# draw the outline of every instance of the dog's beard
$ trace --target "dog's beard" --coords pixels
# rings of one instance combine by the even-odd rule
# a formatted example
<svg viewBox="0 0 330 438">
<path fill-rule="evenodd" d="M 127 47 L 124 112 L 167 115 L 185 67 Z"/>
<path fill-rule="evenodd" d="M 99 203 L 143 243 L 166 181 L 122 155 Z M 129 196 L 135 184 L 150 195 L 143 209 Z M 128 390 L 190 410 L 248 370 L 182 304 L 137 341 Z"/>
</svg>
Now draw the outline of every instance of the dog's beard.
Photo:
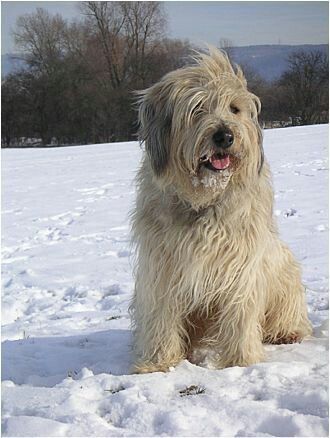
<svg viewBox="0 0 330 438">
<path fill-rule="evenodd" d="M 192 177 L 192 183 L 194 187 L 204 186 L 205 189 L 212 189 L 213 191 L 224 190 L 227 186 L 232 176 L 238 168 L 241 160 L 241 154 L 233 152 L 216 152 L 213 150 L 209 150 L 201 153 L 201 154 L 198 158 L 197 168 Z"/>
</svg>

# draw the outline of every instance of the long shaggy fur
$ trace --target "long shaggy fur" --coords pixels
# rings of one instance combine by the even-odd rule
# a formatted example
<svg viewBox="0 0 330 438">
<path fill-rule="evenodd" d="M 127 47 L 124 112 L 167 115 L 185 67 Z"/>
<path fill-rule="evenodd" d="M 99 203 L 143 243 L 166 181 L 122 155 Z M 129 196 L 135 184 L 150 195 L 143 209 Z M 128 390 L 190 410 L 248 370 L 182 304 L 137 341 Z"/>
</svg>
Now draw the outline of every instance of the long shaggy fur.
<svg viewBox="0 0 330 438">
<path fill-rule="evenodd" d="M 131 309 L 134 331 L 134 344 L 136 355 L 135 372 L 164 371 L 190 355 L 194 348 L 206 346 L 217 352 L 215 365 L 219 368 L 230 366 L 246 366 L 262 360 L 264 356 L 262 343 L 296 342 L 312 332 L 308 321 L 299 267 L 288 247 L 280 241 L 272 213 L 273 193 L 268 164 L 264 161 L 261 130 L 258 123 L 259 99 L 248 91 L 242 70 L 233 68 L 225 53 L 210 48 L 210 53 L 196 55 L 194 64 L 170 73 L 152 87 L 140 93 L 139 104 L 140 139 L 145 143 L 145 155 L 137 178 L 138 192 L 133 218 L 133 238 L 137 247 L 136 284 Z M 212 137 L 219 127 L 229 127 L 234 135 L 234 142 L 230 149 L 232 167 L 220 172 L 213 172 L 204 166 L 201 157 L 210 156 L 214 151 Z"/>
</svg>

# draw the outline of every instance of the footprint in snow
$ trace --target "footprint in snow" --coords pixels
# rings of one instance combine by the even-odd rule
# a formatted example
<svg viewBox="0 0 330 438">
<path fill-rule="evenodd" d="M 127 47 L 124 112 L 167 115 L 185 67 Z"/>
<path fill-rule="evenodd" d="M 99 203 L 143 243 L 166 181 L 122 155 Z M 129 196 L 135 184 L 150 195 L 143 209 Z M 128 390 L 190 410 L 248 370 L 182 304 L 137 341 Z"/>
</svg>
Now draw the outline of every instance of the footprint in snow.
<svg viewBox="0 0 330 438">
<path fill-rule="evenodd" d="M 91 203 L 95 202 L 102 199 L 105 199 L 108 192 L 110 188 L 111 188 L 115 185 L 113 183 L 109 183 L 99 187 L 93 187 L 80 189 L 76 189 L 74 190 L 80 193 L 85 197 L 82 199 L 77 200 L 78 202 Z"/>
<path fill-rule="evenodd" d="M 298 211 L 292 208 L 291 208 L 287 210 L 283 213 L 285 217 L 291 217 L 296 215 L 297 212 Z"/>
<path fill-rule="evenodd" d="M 78 218 L 86 213 L 86 210 L 82 207 L 78 207 L 72 212 L 70 211 L 47 217 L 34 219 L 33 222 L 47 222 L 52 221 L 57 222 L 60 224 L 58 225 L 66 226 L 70 225 L 74 222 L 74 218 Z"/>
<path fill-rule="evenodd" d="M 104 298 L 110 296 L 116 295 L 120 295 L 123 292 L 119 284 L 117 283 L 116 283 L 104 288 L 103 297 Z"/>
<path fill-rule="evenodd" d="M 34 240 L 40 241 L 43 242 L 53 243 L 62 239 L 62 238 L 67 235 L 60 230 L 61 229 L 49 227 L 47 228 L 39 231 L 36 236 Z"/>
</svg>

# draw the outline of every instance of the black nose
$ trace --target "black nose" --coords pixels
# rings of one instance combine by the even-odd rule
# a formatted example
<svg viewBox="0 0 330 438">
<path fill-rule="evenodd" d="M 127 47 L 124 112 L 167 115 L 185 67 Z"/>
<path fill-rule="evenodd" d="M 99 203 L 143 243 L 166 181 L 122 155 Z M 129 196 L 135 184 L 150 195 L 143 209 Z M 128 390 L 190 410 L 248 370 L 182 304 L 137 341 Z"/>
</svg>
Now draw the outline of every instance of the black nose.
<svg viewBox="0 0 330 438">
<path fill-rule="evenodd" d="M 220 128 L 219 130 L 214 133 L 213 138 L 214 143 L 216 147 L 224 149 L 228 148 L 233 144 L 234 140 L 234 136 L 231 130 L 227 128 Z"/>
</svg>

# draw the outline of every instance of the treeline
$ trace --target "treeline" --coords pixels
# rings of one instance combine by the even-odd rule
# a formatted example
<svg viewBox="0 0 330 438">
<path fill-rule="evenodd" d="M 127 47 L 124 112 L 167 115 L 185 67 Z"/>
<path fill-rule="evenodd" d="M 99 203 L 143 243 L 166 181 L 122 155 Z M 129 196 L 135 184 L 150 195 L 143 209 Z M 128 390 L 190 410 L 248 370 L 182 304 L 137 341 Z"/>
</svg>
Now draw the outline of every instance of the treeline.
<svg viewBox="0 0 330 438">
<path fill-rule="evenodd" d="M 132 104 L 134 91 L 149 86 L 167 72 L 182 65 L 189 52 L 189 43 L 166 38 L 166 18 L 161 2 L 125 2 L 81 2 L 80 7 L 81 17 L 79 21 L 69 22 L 58 15 L 50 15 L 46 10 L 38 8 L 35 13 L 19 17 L 14 35 L 16 44 L 27 67 L 18 73 L 9 75 L 2 83 L 2 142 L 8 146 L 15 142 L 17 138 L 40 138 L 43 145 L 49 144 L 54 140 L 60 144 L 82 144 L 125 140 L 133 138 L 136 131 L 136 114 Z"/>
<path fill-rule="evenodd" d="M 246 74 L 251 91 L 255 92 L 260 98 L 262 103 L 261 122 L 265 127 L 270 127 L 304 125 L 328 123 L 329 119 L 329 65 L 328 56 L 324 53 L 320 51 L 298 51 L 289 55 L 287 60 L 288 68 L 281 76 L 279 80 L 269 83 L 265 81 L 260 77 L 247 69 Z"/>
<path fill-rule="evenodd" d="M 37 139 L 42 145 L 57 144 L 85 144 L 136 139 L 136 112 L 133 105 L 133 91 L 147 87 L 156 81 L 167 72 L 184 65 L 191 53 L 192 46 L 189 41 L 175 40 L 166 37 L 167 22 L 162 2 L 84 2 L 80 3 L 80 19 L 70 23 L 59 15 L 52 15 L 39 7 L 35 13 L 19 17 L 14 34 L 17 47 L 26 67 L 20 71 L 9 75 L 2 81 L 2 147 L 14 146 L 30 139 Z M 262 121 L 287 120 L 302 124 L 328 122 L 328 59 L 322 53 L 295 53 L 289 61 L 289 69 L 277 83 L 269 84 L 249 69 L 245 67 L 250 89 L 260 96 L 263 104 Z"/>
</svg>

